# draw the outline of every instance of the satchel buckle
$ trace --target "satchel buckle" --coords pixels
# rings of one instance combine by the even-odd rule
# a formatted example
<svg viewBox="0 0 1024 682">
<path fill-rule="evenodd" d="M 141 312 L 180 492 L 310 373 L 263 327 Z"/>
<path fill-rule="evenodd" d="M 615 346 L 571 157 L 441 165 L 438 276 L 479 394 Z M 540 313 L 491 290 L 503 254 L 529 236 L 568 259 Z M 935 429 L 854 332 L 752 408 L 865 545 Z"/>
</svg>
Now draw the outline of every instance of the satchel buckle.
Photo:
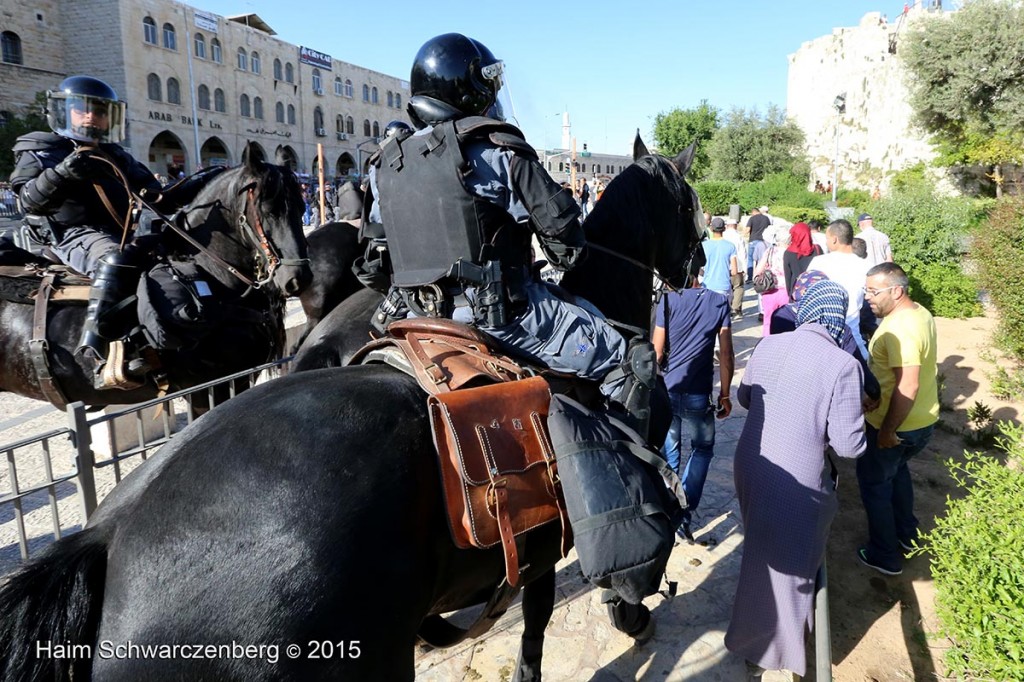
<svg viewBox="0 0 1024 682">
<path fill-rule="evenodd" d="M 507 488 L 507 478 L 492 478 L 498 473 L 497 469 L 493 468 L 492 467 L 491 472 L 492 479 L 487 489 L 487 503 L 488 507 L 497 507 L 496 493 L 496 489 L 501 488 Z"/>
</svg>

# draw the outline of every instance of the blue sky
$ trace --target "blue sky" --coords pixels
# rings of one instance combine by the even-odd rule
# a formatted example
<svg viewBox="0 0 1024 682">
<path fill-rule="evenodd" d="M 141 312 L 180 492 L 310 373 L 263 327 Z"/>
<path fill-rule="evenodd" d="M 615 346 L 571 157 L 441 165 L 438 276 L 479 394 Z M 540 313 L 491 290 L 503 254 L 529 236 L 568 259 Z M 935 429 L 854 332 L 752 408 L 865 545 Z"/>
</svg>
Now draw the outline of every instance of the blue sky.
<svg viewBox="0 0 1024 682">
<path fill-rule="evenodd" d="M 696 106 L 703 98 L 724 111 L 736 106 L 765 108 L 770 102 L 785 107 L 788 58 L 804 42 L 829 33 L 837 26 L 855 26 L 866 12 L 881 11 L 894 23 L 904 4 L 890 0 L 743 0 L 708 2 L 701 0 L 610 1 L 606 0 L 472 2 L 391 0 L 377 4 L 314 0 L 298 3 L 261 0 L 190 0 L 188 4 L 225 16 L 257 12 L 283 40 L 327 53 L 336 58 L 407 80 L 412 59 L 421 44 L 434 35 L 456 31 L 485 43 L 506 64 L 518 121 L 529 141 L 537 147 L 557 147 L 561 139 L 561 111 L 568 110 L 579 150 L 586 141 L 592 151 L 629 155 L 636 127 L 649 143 L 655 115 L 661 112 Z"/>
</svg>

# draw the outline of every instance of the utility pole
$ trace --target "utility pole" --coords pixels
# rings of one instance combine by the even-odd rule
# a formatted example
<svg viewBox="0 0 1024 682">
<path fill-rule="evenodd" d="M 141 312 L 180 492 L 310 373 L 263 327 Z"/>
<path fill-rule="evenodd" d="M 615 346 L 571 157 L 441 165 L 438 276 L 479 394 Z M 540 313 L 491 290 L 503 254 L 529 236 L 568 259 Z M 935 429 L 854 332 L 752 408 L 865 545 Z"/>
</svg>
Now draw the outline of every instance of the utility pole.
<svg viewBox="0 0 1024 682">
<path fill-rule="evenodd" d="M 570 183 L 573 194 L 575 197 L 576 189 L 576 139 L 574 136 L 571 140 L 570 171 Z"/>
</svg>

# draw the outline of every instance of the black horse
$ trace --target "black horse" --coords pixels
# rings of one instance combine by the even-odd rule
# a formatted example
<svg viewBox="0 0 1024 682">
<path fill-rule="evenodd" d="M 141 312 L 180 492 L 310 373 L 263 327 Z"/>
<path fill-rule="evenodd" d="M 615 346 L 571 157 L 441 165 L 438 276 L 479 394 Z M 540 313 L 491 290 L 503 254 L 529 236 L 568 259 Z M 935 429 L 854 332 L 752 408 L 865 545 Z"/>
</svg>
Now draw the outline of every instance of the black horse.
<svg viewBox="0 0 1024 682">
<path fill-rule="evenodd" d="M 192 258 L 207 275 L 224 318 L 197 345 L 186 350 L 163 351 L 160 356 L 172 390 L 182 389 L 281 357 L 284 341 L 284 295 L 298 295 L 311 279 L 301 221 L 303 203 L 299 185 L 292 171 L 266 163 L 258 146 L 247 145 L 241 166 L 222 173 L 205 186 L 185 214 L 186 238 L 164 235 L 175 256 Z M 153 383 L 133 390 L 95 390 L 91 371 L 74 354 L 85 318 L 85 306 L 52 304 L 49 308 L 47 326 L 50 368 L 66 398 L 92 405 L 137 403 L 157 396 L 157 388 Z M 46 400 L 27 348 L 33 329 L 33 305 L 0 299 L 0 390 Z"/>
<path fill-rule="evenodd" d="M 436 615 L 487 601 L 505 573 L 501 549 L 457 550 L 448 533 L 424 397 L 414 379 L 379 364 L 294 373 L 244 393 L 197 421 L 111 492 L 82 532 L 63 539 L 11 576 L 0 590 L 0 679 L 151 680 L 206 679 L 265 680 L 411 680 L 414 676 L 414 646 L 423 623 L 437 624 Z M 647 327 L 653 284 L 651 266 L 675 280 L 697 243 L 699 203 L 684 179 L 693 149 L 672 160 L 646 155 L 611 183 L 586 226 L 593 247 L 572 283 L 618 321 Z M 547 524 L 523 536 L 525 633 L 516 679 L 540 679 L 542 634 L 553 607 L 554 566 L 559 557 L 559 524 Z M 102 655 L 137 645 L 223 644 L 213 656 L 163 658 Z M 81 656 L 71 660 L 38 654 L 37 642 L 59 643 Z M 230 655 L 231 643 L 265 647 L 249 657 Z"/>
</svg>

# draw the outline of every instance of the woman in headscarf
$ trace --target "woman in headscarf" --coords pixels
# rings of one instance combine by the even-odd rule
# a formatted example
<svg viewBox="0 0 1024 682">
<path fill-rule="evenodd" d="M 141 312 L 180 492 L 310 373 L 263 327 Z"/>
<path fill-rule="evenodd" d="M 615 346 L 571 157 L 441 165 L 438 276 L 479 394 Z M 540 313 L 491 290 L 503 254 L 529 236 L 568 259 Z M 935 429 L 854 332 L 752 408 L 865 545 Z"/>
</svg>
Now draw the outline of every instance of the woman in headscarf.
<svg viewBox="0 0 1024 682">
<path fill-rule="evenodd" d="M 770 246 L 755 267 L 754 273 L 755 277 L 761 274 L 766 269 L 770 269 L 775 276 L 777 288 L 760 294 L 761 308 L 763 316 L 762 336 L 767 337 L 770 332 L 770 322 L 772 314 L 775 310 L 789 302 L 789 297 L 784 268 L 784 258 L 785 250 L 789 244 L 789 233 L 783 228 L 776 226 L 774 233 L 774 242 L 769 241 Z M 766 240 L 772 239 L 767 229 L 764 236 Z"/>
<path fill-rule="evenodd" d="M 796 331 L 764 338 L 755 348 L 739 387 L 738 401 L 749 410 L 735 454 L 734 475 L 744 529 L 743 556 L 731 622 L 724 640 L 727 648 L 747 660 L 748 680 L 760 680 L 764 669 L 785 669 L 804 677 L 806 672 L 805 637 L 812 631 L 815 578 L 823 560 L 829 528 L 837 508 L 831 465 L 824 452 L 828 444 L 839 457 L 859 458 L 865 450 L 865 430 L 861 405 L 862 375 L 860 363 L 837 346 L 846 329 L 847 294 L 839 284 L 825 280 L 810 286 L 801 298 Z"/>
<path fill-rule="evenodd" d="M 789 300 L 793 300 L 793 287 L 797 279 L 807 268 L 814 256 L 822 254 L 820 249 L 813 244 L 810 229 L 806 223 L 798 222 L 789 229 L 790 243 L 783 258 L 785 278 Z"/>
</svg>

